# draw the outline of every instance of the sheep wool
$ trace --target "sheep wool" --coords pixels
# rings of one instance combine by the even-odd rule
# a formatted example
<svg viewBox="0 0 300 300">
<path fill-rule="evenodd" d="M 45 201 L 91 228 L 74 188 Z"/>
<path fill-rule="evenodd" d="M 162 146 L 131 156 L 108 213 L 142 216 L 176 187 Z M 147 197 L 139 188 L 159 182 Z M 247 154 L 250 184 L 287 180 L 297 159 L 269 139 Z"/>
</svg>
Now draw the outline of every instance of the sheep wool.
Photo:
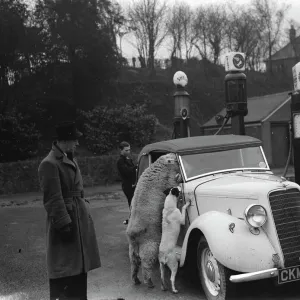
<svg viewBox="0 0 300 300">
<path fill-rule="evenodd" d="M 152 271 L 154 266 L 157 261 L 162 232 L 162 213 L 166 196 L 163 192 L 167 189 L 178 185 L 179 183 L 175 176 L 180 173 L 179 163 L 175 154 L 171 153 L 162 156 L 145 170 L 138 181 L 132 201 L 131 214 L 128 226 L 126 232 L 129 244 L 129 256 L 131 264 L 131 278 L 135 285 L 141 283 L 138 277 L 139 267 L 142 267 L 144 282 L 150 287 L 154 286 L 151 279 Z"/>
</svg>

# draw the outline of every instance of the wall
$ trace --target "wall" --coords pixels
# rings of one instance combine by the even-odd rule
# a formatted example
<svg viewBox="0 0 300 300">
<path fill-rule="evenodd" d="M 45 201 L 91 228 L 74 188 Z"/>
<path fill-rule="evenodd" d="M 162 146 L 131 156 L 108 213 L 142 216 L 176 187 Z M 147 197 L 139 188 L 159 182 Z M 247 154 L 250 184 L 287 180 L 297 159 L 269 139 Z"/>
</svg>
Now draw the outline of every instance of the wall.
<svg viewBox="0 0 300 300">
<path fill-rule="evenodd" d="M 283 106 L 274 113 L 267 118 L 262 124 L 262 137 L 264 144 L 264 150 L 270 166 L 272 166 L 273 162 L 272 157 L 272 153 L 271 124 L 273 122 L 289 122 L 291 117 L 290 102 L 291 101 L 287 101 Z"/>
<path fill-rule="evenodd" d="M 246 124 L 246 130 L 245 128 L 246 134 L 246 135 L 260 139 L 261 139 L 261 134 L 260 123 L 257 123 L 253 124 Z M 204 128 L 204 135 L 212 135 L 216 133 L 216 132 L 220 127 L 216 128 Z M 232 134 L 231 126 L 225 126 L 225 127 L 221 132 L 220 134 L 224 135 L 225 134 Z"/>
<path fill-rule="evenodd" d="M 37 160 L 31 160 L 0 164 L 0 195 L 30 192 L 38 192 L 40 190 L 37 172 L 41 159 Z M 114 183 L 120 180 L 117 172 L 116 163 L 120 155 L 110 155 L 108 156 L 84 157 L 78 157 L 78 163 L 83 177 L 84 187 Z M 133 153 L 133 158 L 136 163 L 137 155 Z"/>
<path fill-rule="evenodd" d="M 272 61 L 272 72 L 275 73 L 281 73 L 285 74 L 289 77 L 292 77 L 292 68 L 299 60 L 293 57 L 292 58 L 280 59 Z M 269 72 L 271 67 L 270 64 L 269 60 L 267 63 L 267 72 Z"/>
</svg>

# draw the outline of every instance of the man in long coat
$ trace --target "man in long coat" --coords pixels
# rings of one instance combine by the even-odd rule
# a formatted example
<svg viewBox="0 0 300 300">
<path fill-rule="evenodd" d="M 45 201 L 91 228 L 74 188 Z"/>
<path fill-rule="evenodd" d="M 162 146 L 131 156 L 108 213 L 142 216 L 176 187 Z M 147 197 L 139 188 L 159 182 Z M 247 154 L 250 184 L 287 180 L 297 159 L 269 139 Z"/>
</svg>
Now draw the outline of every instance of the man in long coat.
<svg viewBox="0 0 300 300">
<path fill-rule="evenodd" d="M 41 163 L 38 170 L 40 184 L 43 194 L 43 203 L 47 213 L 46 228 L 46 254 L 47 266 L 50 288 L 50 300 L 55 299 L 70 299 L 87 300 L 87 272 L 101 266 L 99 253 L 96 235 L 88 201 L 84 197 L 82 177 L 77 163 L 73 156 L 78 143 L 78 139 L 82 134 L 76 130 L 75 123 L 65 122 L 56 127 L 57 134 L 56 139 L 49 154 Z"/>
</svg>

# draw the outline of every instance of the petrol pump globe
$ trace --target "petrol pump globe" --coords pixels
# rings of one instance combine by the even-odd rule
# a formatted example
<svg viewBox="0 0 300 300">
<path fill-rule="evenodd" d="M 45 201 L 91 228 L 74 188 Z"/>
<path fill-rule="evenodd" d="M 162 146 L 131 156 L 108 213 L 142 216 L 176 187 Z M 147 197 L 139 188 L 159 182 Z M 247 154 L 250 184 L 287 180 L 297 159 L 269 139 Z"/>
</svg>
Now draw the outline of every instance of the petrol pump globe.
<svg viewBox="0 0 300 300">
<path fill-rule="evenodd" d="M 178 71 L 174 74 L 173 79 L 173 83 L 177 86 L 183 87 L 183 88 L 188 84 L 188 80 L 187 76 L 184 72 L 180 71 Z"/>
</svg>

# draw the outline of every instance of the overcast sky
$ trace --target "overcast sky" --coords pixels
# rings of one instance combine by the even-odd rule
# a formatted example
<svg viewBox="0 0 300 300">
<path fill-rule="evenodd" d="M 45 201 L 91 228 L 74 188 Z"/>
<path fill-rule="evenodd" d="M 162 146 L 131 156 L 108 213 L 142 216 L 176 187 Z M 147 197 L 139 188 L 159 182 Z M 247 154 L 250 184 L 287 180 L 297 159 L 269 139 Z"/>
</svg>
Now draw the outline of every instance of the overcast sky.
<svg viewBox="0 0 300 300">
<path fill-rule="evenodd" d="M 287 17 L 288 20 L 292 19 L 300 24 L 300 0 L 287 0 L 283 2 L 292 5 L 288 12 Z M 127 37 L 126 34 L 122 41 L 122 48 L 123 56 L 130 59 L 134 56 L 137 57 L 137 52 L 135 48 L 130 44 L 129 40 L 133 41 L 132 36 L 128 35 Z M 217 3 L 224 4 L 229 2 L 231 0 L 183 0 L 181 1 L 189 4 L 190 6 L 195 7 L 201 4 Z M 160 58 L 164 58 L 168 57 L 169 53 L 167 49 L 166 44 L 160 48 L 157 56 Z M 129 4 L 127 3 L 132 3 L 132 0 L 115 0 L 123 6 Z M 239 0 L 237 1 L 233 1 L 239 4 L 244 4 L 242 3 L 248 4 L 251 0 Z M 177 0 L 166 0 L 170 4 L 177 2 L 181 2 Z M 289 26 L 288 24 L 285 26 Z"/>
</svg>

